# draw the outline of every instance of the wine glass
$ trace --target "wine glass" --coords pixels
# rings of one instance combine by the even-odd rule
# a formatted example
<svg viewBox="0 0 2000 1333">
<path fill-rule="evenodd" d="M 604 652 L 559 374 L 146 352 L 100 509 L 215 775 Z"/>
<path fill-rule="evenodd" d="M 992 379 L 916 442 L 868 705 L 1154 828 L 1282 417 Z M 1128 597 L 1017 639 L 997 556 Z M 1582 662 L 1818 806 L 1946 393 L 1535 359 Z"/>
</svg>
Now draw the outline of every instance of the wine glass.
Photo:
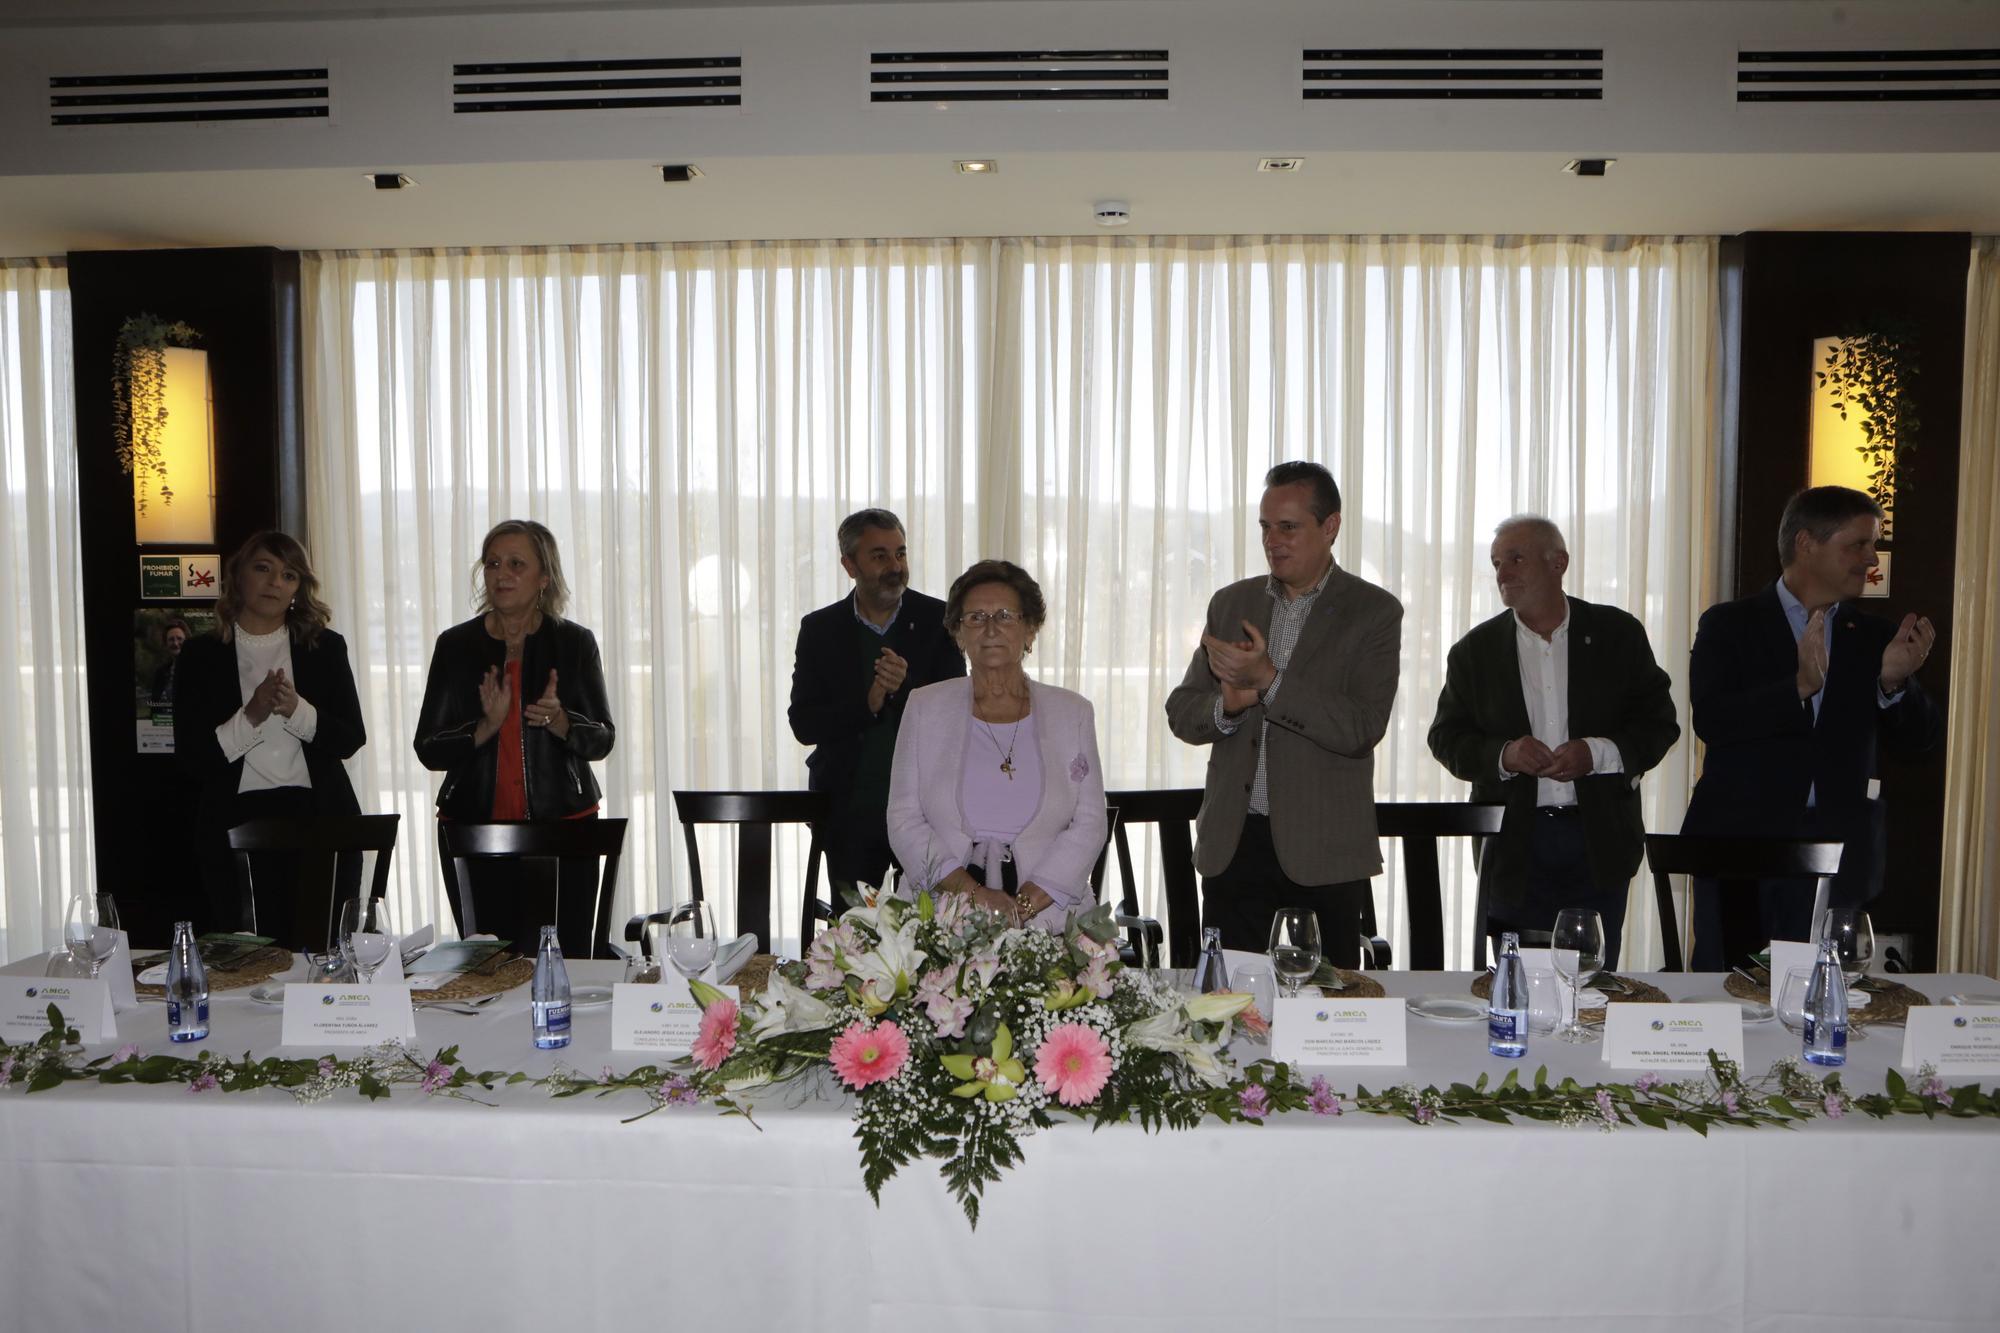
<svg viewBox="0 0 2000 1333">
<path fill-rule="evenodd" d="M 87 969 L 75 975 L 96 978 L 115 948 L 117 923 L 116 908 L 110 895 L 98 895 L 88 892 L 73 894 L 67 906 L 63 934 L 65 949 Z M 102 920 L 100 904 L 110 909 L 110 921 Z"/>
<path fill-rule="evenodd" d="M 663 949 L 669 962 L 683 977 L 692 980 L 713 963 L 719 946 L 712 915 L 706 902 L 693 900 L 675 905 L 663 925 Z"/>
<path fill-rule="evenodd" d="M 1558 911 L 1551 939 L 1551 957 L 1554 970 L 1569 986 L 1571 999 L 1568 1021 L 1555 1034 L 1557 1041 L 1573 1044 L 1585 1043 L 1596 1039 L 1580 1021 L 1580 988 L 1601 972 L 1604 952 L 1604 931 L 1599 913 L 1593 910 L 1570 908 Z"/>
<path fill-rule="evenodd" d="M 342 903 L 337 927 L 339 946 L 343 957 L 354 970 L 357 982 L 364 985 L 372 982 L 377 969 L 384 965 L 397 942 L 391 922 L 386 899 L 359 896 Z"/>
<path fill-rule="evenodd" d="M 1284 908 L 1275 913 L 1271 928 L 1269 952 L 1273 966 L 1289 997 L 1297 997 L 1301 986 L 1316 972 L 1322 957 L 1322 945 L 1317 915 L 1312 909 Z"/>
<path fill-rule="evenodd" d="M 1875 940 L 1871 919 L 1866 911 L 1854 908 L 1840 908 L 1827 911 L 1823 928 L 1823 937 L 1834 941 L 1846 984 L 1851 988 L 1864 979 L 1875 952 Z"/>
</svg>

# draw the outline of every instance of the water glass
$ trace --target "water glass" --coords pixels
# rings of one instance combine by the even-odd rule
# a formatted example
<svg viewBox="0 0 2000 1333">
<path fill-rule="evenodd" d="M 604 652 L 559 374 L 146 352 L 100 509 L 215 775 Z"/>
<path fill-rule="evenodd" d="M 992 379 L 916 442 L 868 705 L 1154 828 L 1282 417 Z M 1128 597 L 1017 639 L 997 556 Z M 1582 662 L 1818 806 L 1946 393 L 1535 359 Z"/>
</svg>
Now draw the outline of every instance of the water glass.
<svg viewBox="0 0 2000 1333">
<path fill-rule="evenodd" d="M 1275 914 L 1271 928 L 1269 956 L 1288 997 L 1297 997 L 1301 986 L 1317 971 L 1322 958 L 1322 945 L 1317 915 L 1312 909 L 1282 908 Z"/>
<path fill-rule="evenodd" d="M 1806 1023 L 1806 1003 L 1814 969 L 1807 967 L 1796 967 L 1788 970 L 1782 981 L 1775 985 L 1772 992 L 1778 1015 L 1784 1026 L 1793 1033 L 1802 1036 Z"/>
<path fill-rule="evenodd" d="M 1560 980 L 1554 971 L 1535 968 L 1526 969 L 1529 993 L 1529 1027 L 1531 1035 L 1548 1035 L 1554 1032 L 1565 1017 L 1564 993 Z"/>
<path fill-rule="evenodd" d="M 1276 983 L 1270 966 L 1261 960 L 1241 963 L 1233 970 L 1231 978 L 1231 991 L 1248 994 L 1252 997 L 1252 1006 L 1258 1015 L 1268 1023 L 1272 1019 L 1276 988 Z M 1261 1039 L 1268 1043 L 1268 1037 Z"/>
<path fill-rule="evenodd" d="M 386 899 L 361 896 L 342 902 L 337 928 L 339 945 L 343 959 L 353 968 L 358 983 L 365 984 L 372 982 L 377 969 L 385 964 L 397 943 Z"/>
<path fill-rule="evenodd" d="M 1595 1040 L 1595 1036 L 1580 1021 L 1579 990 L 1603 970 L 1604 934 L 1600 915 L 1594 909 L 1561 909 L 1557 915 L 1551 939 L 1551 958 L 1556 971 L 1569 988 L 1570 1002 L 1568 1020 L 1556 1034 L 1556 1040 L 1577 1045 Z"/>
<path fill-rule="evenodd" d="M 663 925 L 662 936 L 663 951 L 668 961 L 680 975 L 691 980 L 697 977 L 713 963 L 718 949 L 718 941 L 711 912 L 705 901 L 690 901 L 675 905 Z"/>
</svg>

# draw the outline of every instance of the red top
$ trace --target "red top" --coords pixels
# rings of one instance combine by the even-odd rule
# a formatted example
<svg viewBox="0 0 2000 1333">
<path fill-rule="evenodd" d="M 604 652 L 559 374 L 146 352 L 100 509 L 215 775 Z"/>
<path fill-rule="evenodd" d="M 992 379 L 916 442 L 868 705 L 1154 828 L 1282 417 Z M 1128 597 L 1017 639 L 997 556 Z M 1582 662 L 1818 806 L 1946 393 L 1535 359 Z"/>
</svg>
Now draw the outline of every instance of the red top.
<svg viewBox="0 0 2000 1333">
<path fill-rule="evenodd" d="M 521 703 L 521 664 L 518 659 L 506 663 L 504 669 L 510 700 L 508 714 L 497 736 L 498 751 L 495 790 L 492 818 L 496 820 L 522 820 L 529 817 L 525 779 L 525 762 L 523 750 Z"/>
</svg>

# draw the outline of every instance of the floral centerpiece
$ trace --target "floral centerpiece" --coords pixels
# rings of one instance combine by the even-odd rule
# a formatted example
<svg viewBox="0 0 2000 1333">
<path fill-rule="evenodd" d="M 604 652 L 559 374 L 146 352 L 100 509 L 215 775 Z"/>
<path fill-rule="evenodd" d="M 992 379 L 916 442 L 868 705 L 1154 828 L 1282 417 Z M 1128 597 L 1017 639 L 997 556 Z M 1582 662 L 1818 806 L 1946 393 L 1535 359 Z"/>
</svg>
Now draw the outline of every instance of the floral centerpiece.
<svg viewBox="0 0 2000 1333">
<path fill-rule="evenodd" d="M 1021 1139 L 1065 1116 L 1104 1124 L 1133 1120 L 1149 1128 L 1192 1126 L 1210 1113 L 1233 1119 L 1245 1110 L 1230 1088 L 1235 1069 L 1223 1047 L 1236 1021 L 1255 1022 L 1248 994 L 1187 995 L 1119 963 L 1108 905 L 1071 918 L 1061 933 L 1013 927 L 959 895 L 919 894 L 914 902 L 889 897 L 851 910 L 812 943 L 805 960 L 773 972 L 767 990 L 738 1004 L 713 987 L 694 983 L 704 1013 L 680 1094 L 742 1110 L 737 1093 L 826 1070 L 854 1095 L 865 1184 L 873 1196 L 898 1169 L 922 1157 L 942 1158 L 941 1174 L 975 1226 L 982 1188 L 1021 1159 Z"/>
</svg>

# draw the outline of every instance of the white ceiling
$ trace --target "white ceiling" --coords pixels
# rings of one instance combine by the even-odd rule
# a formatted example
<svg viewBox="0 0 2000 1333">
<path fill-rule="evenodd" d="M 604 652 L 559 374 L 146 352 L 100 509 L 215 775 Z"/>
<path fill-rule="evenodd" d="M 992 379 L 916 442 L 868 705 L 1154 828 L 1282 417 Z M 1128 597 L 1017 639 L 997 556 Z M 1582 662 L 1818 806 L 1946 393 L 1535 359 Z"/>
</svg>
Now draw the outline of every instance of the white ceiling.
<svg viewBox="0 0 2000 1333">
<path fill-rule="evenodd" d="M 0 190 L 0 255 L 33 255 L 77 249 L 253 244 L 313 248 L 828 237 L 1090 233 L 1096 200 L 1127 201 L 1134 233 L 1724 233 L 1771 229 L 2000 231 L 2000 104 L 1745 109 L 1734 102 L 1732 67 L 1738 45 L 2000 45 L 1996 0 L 1740 0 L 927 0 L 884 7 L 788 0 L 788 8 L 496 0 L 457 5 L 407 0 L 192 0 L 168 27 L 98 26 L 158 17 L 163 7 L 130 0 L 0 0 Z M 1153 110 L 870 108 L 865 94 L 867 51 L 1007 43 L 1171 45 L 1173 100 Z M 1603 103 L 1300 104 L 1296 80 L 1300 43 L 1597 43 L 1607 52 Z M 738 111 L 660 117 L 450 116 L 444 91 L 453 59 L 592 56 L 633 50 L 742 54 L 746 105 Z M 338 89 L 334 121 L 315 125 L 158 127 L 84 133 L 49 129 L 47 75 L 105 69 L 266 68 L 303 60 L 330 65 Z M 1562 162 L 1580 154 L 1619 159 L 1602 180 L 1562 175 Z M 696 161 L 703 179 L 667 187 L 653 168 L 662 161 Z M 420 182 L 413 191 L 375 192 L 364 173 L 401 170 Z M 983 179 L 953 172 L 955 156 L 996 157 L 1001 172 Z M 1304 155 L 1298 176 L 1256 174 L 1257 157 Z"/>
</svg>

